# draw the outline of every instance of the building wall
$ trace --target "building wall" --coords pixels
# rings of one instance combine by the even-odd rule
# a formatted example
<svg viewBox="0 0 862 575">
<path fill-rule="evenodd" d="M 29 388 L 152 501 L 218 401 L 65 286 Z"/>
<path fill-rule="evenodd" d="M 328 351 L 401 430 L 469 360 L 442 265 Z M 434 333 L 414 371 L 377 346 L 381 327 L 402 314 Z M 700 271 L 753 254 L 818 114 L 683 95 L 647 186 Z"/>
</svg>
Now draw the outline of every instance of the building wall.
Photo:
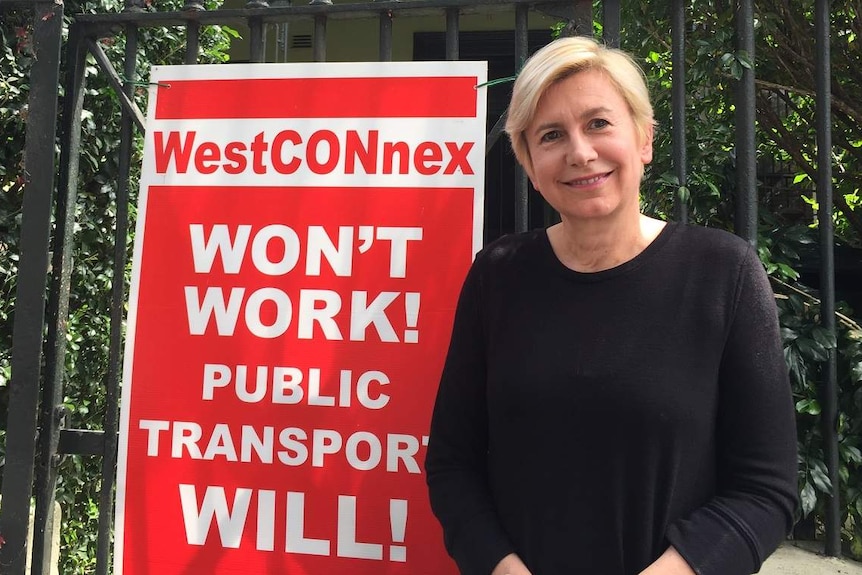
<svg viewBox="0 0 862 575">
<path fill-rule="evenodd" d="M 334 62 L 375 61 L 379 60 L 379 20 L 375 18 L 337 19 L 330 18 L 327 24 L 326 60 Z M 314 25 L 312 20 L 300 20 L 267 27 L 267 61 L 282 62 L 312 62 L 312 49 L 310 45 Z M 413 36 L 415 32 L 445 32 L 445 16 L 425 16 L 412 17 L 408 13 L 398 13 L 393 20 L 392 29 L 393 61 L 413 61 Z M 483 14 L 465 14 L 460 17 L 460 31 L 512 31 L 515 25 L 514 7 L 499 7 L 496 11 Z M 240 62 L 249 60 L 248 28 L 236 27 L 243 38 L 234 42 L 230 50 L 231 60 Z M 528 27 L 532 30 L 547 30 L 559 19 L 531 10 L 528 19 Z M 223 8 L 242 8 L 247 0 L 226 0 Z M 283 40 L 286 33 L 286 46 Z"/>
</svg>

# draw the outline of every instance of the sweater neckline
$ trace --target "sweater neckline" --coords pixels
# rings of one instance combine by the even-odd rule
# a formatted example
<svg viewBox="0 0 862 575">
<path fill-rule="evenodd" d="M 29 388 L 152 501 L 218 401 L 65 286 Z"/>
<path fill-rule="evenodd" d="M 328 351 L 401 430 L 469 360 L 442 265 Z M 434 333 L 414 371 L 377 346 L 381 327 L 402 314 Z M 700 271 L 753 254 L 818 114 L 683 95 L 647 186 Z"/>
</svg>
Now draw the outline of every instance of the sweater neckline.
<svg viewBox="0 0 862 575">
<path fill-rule="evenodd" d="M 551 267 L 555 272 L 575 281 L 586 282 L 604 281 L 634 271 L 643 265 L 657 253 L 675 233 L 679 227 L 677 222 L 667 222 L 658 235 L 638 254 L 633 258 L 614 267 L 596 272 L 580 272 L 566 267 L 559 259 L 554 252 L 546 229 L 537 230 L 540 242 L 543 263 Z"/>
</svg>

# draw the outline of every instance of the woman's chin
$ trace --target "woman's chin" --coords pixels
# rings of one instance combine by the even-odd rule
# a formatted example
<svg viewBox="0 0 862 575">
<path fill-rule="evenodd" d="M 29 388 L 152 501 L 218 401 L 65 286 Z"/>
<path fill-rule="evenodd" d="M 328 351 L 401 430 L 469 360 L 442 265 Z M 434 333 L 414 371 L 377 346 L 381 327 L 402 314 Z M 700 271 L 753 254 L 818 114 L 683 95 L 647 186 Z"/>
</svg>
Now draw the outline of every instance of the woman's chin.
<svg viewBox="0 0 862 575">
<path fill-rule="evenodd" d="M 575 205 L 565 206 L 558 211 L 562 218 L 576 221 L 597 220 L 604 220 L 613 217 L 619 213 L 619 205 L 610 203 L 603 199 L 594 199 L 579 202 Z"/>
</svg>

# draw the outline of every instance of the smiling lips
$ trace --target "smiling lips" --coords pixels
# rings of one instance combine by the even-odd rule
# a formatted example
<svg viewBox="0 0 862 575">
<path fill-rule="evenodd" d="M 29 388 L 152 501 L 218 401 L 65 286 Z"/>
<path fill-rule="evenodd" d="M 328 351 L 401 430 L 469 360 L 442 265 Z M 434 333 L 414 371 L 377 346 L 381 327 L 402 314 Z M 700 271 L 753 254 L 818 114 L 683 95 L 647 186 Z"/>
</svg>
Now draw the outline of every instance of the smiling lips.
<svg viewBox="0 0 862 575">
<path fill-rule="evenodd" d="M 612 173 L 610 172 L 601 174 L 581 179 L 571 180 L 564 182 L 566 184 L 570 186 L 589 186 L 600 182 L 606 179 Z"/>
</svg>

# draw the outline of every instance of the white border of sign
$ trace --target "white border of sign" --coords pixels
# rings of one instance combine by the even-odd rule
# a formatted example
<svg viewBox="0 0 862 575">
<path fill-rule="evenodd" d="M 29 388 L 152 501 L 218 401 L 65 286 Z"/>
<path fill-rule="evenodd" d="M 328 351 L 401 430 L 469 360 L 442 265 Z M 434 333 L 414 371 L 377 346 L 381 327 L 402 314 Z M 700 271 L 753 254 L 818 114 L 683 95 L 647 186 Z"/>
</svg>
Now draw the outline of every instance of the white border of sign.
<svg viewBox="0 0 862 575">
<path fill-rule="evenodd" d="M 156 129 L 174 129 L 189 122 L 206 123 L 231 122 L 233 129 L 242 133 L 242 120 L 155 120 L 155 113 L 158 83 L 170 80 L 260 79 L 271 78 L 356 78 L 477 76 L 477 90 L 486 90 L 482 85 L 487 81 L 487 62 L 446 61 L 442 62 L 321 63 L 307 64 L 254 64 L 154 66 L 151 71 L 144 155 L 139 195 L 123 371 L 123 382 L 117 469 L 115 523 L 114 573 L 122 575 L 123 561 L 128 441 L 131 393 L 140 274 L 149 187 L 155 185 L 228 185 L 283 186 L 285 177 L 281 175 L 265 177 L 231 178 L 229 182 L 218 181 L 216 177 L 161 174 L 155 173 L 152 134 Z M 472 254 L 481 250 L 483 233 L 485 146 L 484 135 L 468 153 L 475 174 L 461 176 L 455 185 L 474 188 Z M 358 176 L 347 182 L 337 176 L 301 175 L 291 181 L 291 185 L 327 187 L 333 185 L 380 187 L 401 186 L 435 187 L 434 180 L 427 177 L 419 179 L 414 175 L 378 176 Z M 428 120 L 408 118 L 358 119 L 338 119 L 339 124 L 346 129 L 362 129 L 372 125 L 397 134 L 402 139 L 428 140 Z M 432 128 L 435 133 L 445 130 L 455 138 L 468 133 L 475 141 L 476 121 L 485 126 L 486 98 L 480 93 L 477 102 L 476 118 L 434 118 Z M 320 119 L 291 119 L 291 125 L 298 126 L 320 124 Z M 451 178 L 436 185 L 452 186 Z M 277 131 L 278 119 L 273 119 L 273 129 Z"/>
</svg>

